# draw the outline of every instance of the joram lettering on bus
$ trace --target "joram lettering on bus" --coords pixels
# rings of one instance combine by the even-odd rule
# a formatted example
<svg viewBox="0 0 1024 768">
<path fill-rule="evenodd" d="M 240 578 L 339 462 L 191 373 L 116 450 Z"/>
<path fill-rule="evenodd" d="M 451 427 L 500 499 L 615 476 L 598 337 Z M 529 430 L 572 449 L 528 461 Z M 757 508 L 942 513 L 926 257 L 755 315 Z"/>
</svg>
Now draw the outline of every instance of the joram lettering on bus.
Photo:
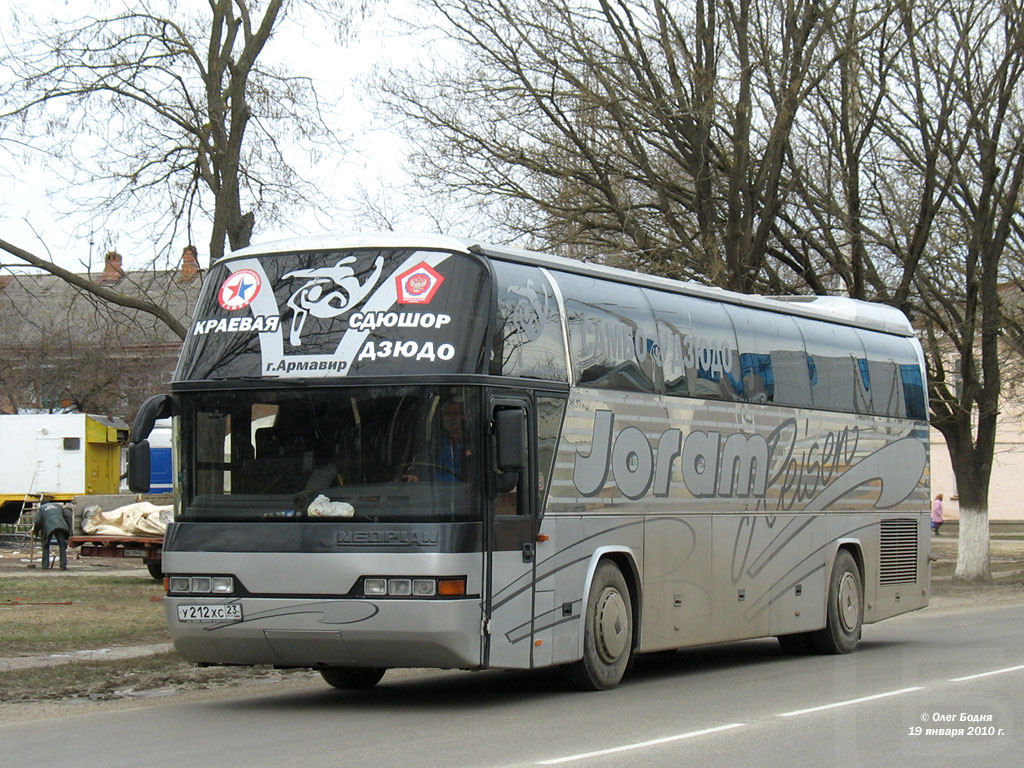
<svg viewBox="0 0 1024 768">
<path fill-rule="evenodd" d="M 653 446 L 643 431 L 633 425 L 614 432 L 615 414 L 608 410 L 598 410 L 595 415 L 590 451 L 585 455 L 577 449 L 572 480 L 582 496 L 595 496 L 604 490 L 611 471 L 614 485 L 622 495 L 634 501 L 653 491 L 655 496 L 668 497 L 673 479 L 675 461 L 679 459 L 680 476 L 689 492 L 696 498 L 765 498 L 770 487 L 776 489 L 779 509 L 791 509 L 800 502 L 814 499 L 853 463 L 856 457 L 860 434 L 858 427 L 827 431 L 804 450 L 797 451 L 798 422 L 795 418 L 786 420 L 766 436 L 741 432 L 693 431 L 683 439 L 682 431 L 675 428 L 664 429 Z"/>
</svg>

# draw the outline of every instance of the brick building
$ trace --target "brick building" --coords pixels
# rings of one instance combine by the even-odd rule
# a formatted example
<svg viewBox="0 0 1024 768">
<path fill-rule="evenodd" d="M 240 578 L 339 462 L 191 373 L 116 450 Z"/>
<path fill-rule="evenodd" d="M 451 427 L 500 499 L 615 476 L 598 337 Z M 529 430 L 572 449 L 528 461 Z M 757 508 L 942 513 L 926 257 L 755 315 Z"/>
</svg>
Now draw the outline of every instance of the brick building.
<svg viewBox="0 0 1024 768">
<path fill-rule="evenodd" d="M 182 341 L 164 322 L 145 312 L 110 304 L 50 273 L 5 273 L 0 274 L 0 412 L 70 409 L 116 416 L 131 421 L 140 402 L 148 395 L 167 389 Z M 158 304 L 168 310 L 179 323 L 187 327 L 201 284 L 201 274 L 194 247 L 187 247 L 176 270 L 123 271 L 121 256 L 115 252 L 107 253 L 102 273 L 81 275 L 91 281 L 129 297 Z"/>
</svg>

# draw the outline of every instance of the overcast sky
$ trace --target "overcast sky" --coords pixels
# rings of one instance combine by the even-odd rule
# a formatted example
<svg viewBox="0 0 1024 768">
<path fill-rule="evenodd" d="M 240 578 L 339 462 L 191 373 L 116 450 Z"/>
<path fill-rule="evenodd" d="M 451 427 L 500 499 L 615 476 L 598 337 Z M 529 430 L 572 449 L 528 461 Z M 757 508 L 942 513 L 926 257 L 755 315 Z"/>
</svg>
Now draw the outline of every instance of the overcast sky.
<svg viewBox="0 0 1024 768">
<path fill-rule="evenodd" d="M 384 185 L 402 187 L 406 182 L 401 168 L 406 150 L 403 141 L 389 130 L 362 95 L 360 83 L 379 62 L 415 55 L 415 41 L 398 38 L 398 25 L 380 13 L 363 24 L 359 37 L 346 48 L 340 67 L 337 47 L 330 35 L 312 25 L 302 29 L 288 23 L 266 49 L 270 59 L 285 58 L 296 73 L 311 75 L 327 100 L 340 99 L 335 125 L 340 135 L 348 139 L 348 151 L 309 170 L 308 175 L 319 178 L 327 195 L 343 210 L 337 215 L 325 217 L 308 213 L 287 226 L 256 232 L 254 243 L 298 234 L 349 229 L 358 226 L 343 212 L 352 209 L 356 180 L 373 191 Z M 0 178 L 0 238 L 42 256 L 49 256 L 63 267 L 84 272 L 91 261 L 92 271 L 101 270 L 108 240 L 121 253 L 128 267 L 143 267 L 153 259 L 156 249 L 150 240 L 125 234 L 131 227 L 127 221 L 122 229 L 114 219 L 104 228 L 83 216 L 63 215 L 72 208 L 62 192 L 63 182 L 41 155 L 29 160 L 0 151 L 0 160 L 5 172 Z M 209 230 L 201 221 L 194 237 L 203 264 L 208 251 Z M 86 4 L 70 0 L 36 0 L 34 6 L 70 8 L 77 14 Z M 12 7 L 24 5 L 18 0 L 0 0 L 0 41 Z M 169 244 L 172 258 L 178 259 L 185 242 Z M 389 3 L 388 15 L 408 5 L 401 0 Z M 16 264 L 17 260 L 0 253 L 0 264 Z M 181 8 L 201 0 L 185 0 Z"/>
</svg>

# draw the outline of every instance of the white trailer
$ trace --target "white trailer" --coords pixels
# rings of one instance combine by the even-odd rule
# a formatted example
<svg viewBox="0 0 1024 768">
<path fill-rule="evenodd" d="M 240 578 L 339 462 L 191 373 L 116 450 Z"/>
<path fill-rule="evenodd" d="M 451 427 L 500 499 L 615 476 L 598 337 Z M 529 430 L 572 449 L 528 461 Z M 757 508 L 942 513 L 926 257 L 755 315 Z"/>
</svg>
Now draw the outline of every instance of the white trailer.
<svg viewBox="0 0 1024 768">
<path fill-rule="evenodd" d="M 117 493 L 120 484 L 122 447 L 128 440 L 129 429 L 127 424 L 117 419 L 96 415 L 56 413 L 52 414 L 32 414 L 0 415 L 0 523 L 17 523 L 25 505 L 45 499 L 68 503 L 76 495 Z"/>
</svg>

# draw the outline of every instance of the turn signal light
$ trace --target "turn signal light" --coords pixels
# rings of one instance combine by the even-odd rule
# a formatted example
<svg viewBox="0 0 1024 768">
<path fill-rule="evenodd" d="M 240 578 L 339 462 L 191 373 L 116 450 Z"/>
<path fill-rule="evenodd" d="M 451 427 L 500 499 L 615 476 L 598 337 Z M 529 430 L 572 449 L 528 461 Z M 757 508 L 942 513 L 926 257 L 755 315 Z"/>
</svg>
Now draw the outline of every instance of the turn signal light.
<svg viewBox="0 0 1024 768">
<path fill-rule="evenodd" d="M 445 596 L 461 596 L 466 594 L 466 584 L 465 579 L 448 579 L 438 581 L 438 594 Z"/>
</svg>

